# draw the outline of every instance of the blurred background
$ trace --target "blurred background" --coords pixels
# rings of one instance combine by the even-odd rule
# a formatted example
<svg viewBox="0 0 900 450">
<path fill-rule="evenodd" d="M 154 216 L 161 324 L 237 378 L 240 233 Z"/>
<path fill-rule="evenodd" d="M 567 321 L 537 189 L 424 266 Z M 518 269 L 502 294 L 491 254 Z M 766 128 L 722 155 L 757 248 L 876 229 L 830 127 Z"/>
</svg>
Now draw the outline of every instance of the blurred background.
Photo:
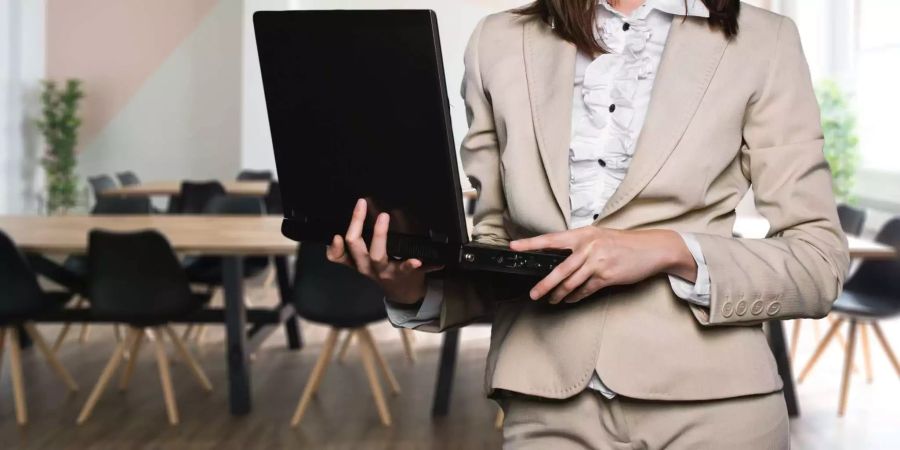
<svg viewBox="0 0 900 450">
<path fill-rule="evenodd" d="M 483 15 L 523 5 L 519 0 L 6 0 L 0 2 L 0 232 L 0 267 L 5 271 L 0 296 L 0 448 L 499 448 L 497 405 L 482 396 L 483 361 L 489 342 L 489 325 L 475 325 L 445 336 L 399 331 L 386 324 L 382 311 L 359 310 L 350 318 L 326 314 L 310 320 L 308 298 L 299 294 L 309 279 L 345 276 L 316 272 L 321 255 L 298 253 L 296 244 L 280 238 L 278 189 L 251 19 L 255 10 L 427 8 L 437 11 L 457 143 L 466 132 L 465 109 L 457 90 L 463 73 L 462 52 L 473 27 Z M 854 290 L 865 293 L 862 307 L 839 309 L 831 318 L 785 323 L 786 348 L 797 384 L 792 434 L 794 449 L 894 449 L 900 447 L 900 364 L 889 344 L 900 345 L 897 247 L 900 239 L 891 219 L 900 216 L 900 151 L 896 137 L 900 99 L 900 2 L 893 0 L 758 0 L 747 2 L 792 17 L 798 24 L 822 109 L 826 146 L 845 231 L 855 239 Z M 87 300 L 86 281 L 130 280 L 113 288 L 121 297 L 140 298 L 172 279 L 126 270 L 137 254 L 119 251 L 134 244 L 100 236 L 90 244 L 110 249 L 109 255 L 86 258 L 88 232 L 96 228 L 157 230 L 169 242 L 139 242 L 158 250 L 161 268 L 174 253 L 190 291 L 171 312 L 144 311 L 133 302 L 109 298 L 107 319 L 97 319 L 104 302 Z M 749 197 L 741 206 L 745 236 L 764 234 Z M 360 67 L 359 89 L 365 89 L 365 73 L 377 67 Z M 305 275 L 295 263 L 309 260 Z"/>
</svg>

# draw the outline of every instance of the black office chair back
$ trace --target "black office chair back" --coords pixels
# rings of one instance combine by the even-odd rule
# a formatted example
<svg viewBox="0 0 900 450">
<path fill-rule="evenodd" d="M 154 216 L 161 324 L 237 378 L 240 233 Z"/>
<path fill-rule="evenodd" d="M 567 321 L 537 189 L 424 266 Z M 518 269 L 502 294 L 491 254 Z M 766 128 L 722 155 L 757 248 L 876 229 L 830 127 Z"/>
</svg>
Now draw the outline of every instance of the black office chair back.
<svg viewBox="0 0 900 450">
<path fill-rule="evenodd" d="M 42 290 L 39 285 L 35 274 L 24 257 L 9 236 L 0 231 L 0 323 L 12 321 L 28 316 L 31 312 L 40 310 L 45 301 Z"/>
<path fill-rule="evenodd" d="M 265 208 L 261 199 L 250 196 L 238 196 L 220 195 L 214 197 L 209 200 L 203 212 L 206 214 L 217 215 L 265 215 Z"/>
<path fill-rule="evenodd" d="M 88 182 L 94 192 L 95 198 L 100 199 L 100 194 L 108 190 L 113 189 L 117 187 L 115 180 L 111 176 L 107 175 L 98 175 L 100 176 L 89 177 Z"/>
<path fill-rule="evenodd" d="M 217 181 L 199 182 L 192 182 L 186 181 L 181 184 L 179 199 L 179 212 L 186 214 L 199 214 L 205 211 L 210 200 L 218 196 L 224 196 L 226 192 L 222 184 Z"/>
<path fill-rule="evenodd" d="M 882 260 L 867 259 L 862 262 L 853 277 L 845 284 L 845 290 L 859 292 L 875 296 L 895 299 L 900 304 L 900 217 L 895 217 L 887 222 L 878 233 L 875 240 L 880 243 L 893 247 L 897 250 L 898 256 L 892 259 Z"/>
<path fill-rule="evenodd" d="M 325 255 L 325 244 L 306 242 L 300 246 L 296 263 L 296 276 L 293 292 L 293 299 L 296 311 L 302 317 L 308 320 L 340 328 L 354 328 L 385 319 L 386 315 L 383 292 L 377 284 L 350 268 L 328 261 Z"/>
<path fill-rule="evenodd" d="M 146 197 L 100 197 L 90 213 L 97 215 L 135 215 L 150 214 L 152 209 L 150 199 Z"/>
<path fill-rule="evenodd" d="M 268 214 L 279 215 L 283 215 L 283 210 L 282 197 L 280 187 L 280 183 L 277 181 L 271 181 L 265 200 L 266 210 Z"/>
<path fill-rule="evenodd" d="M 844 232 L 851 235 L 858 236 L 862 233 L 866 217 L 866 211 L 863 209 L 857 208 L 844 204 L 839 204 L 837 210 L 839 221 Z"/>
<path fill-rule="evenodd" d="M 116 176 L 122 186 L 131 186 L 140 184 L 141 182 L 138 176 L 132 171 L 126 171 L 124 172 L 119 172 Z"/>
<path fill-rule="evenodd" d="M 189 287 L 188 279 L 178 259 L 166 238 L 158 232 L 153 230 L 128 233 L 121 233 L 93 230 L 89 236 L 88 269 L 88 293 L 91 303 L 92 313 L 99 318 L 145 326 L 164 323 L 184 316 L 196 310 L 199 306 Z"/>
<path fill-rule="evenodd" d="M 273 180 L 273 175 L 271 171 L 265 170 L 243 170 L 238 174 L 237 179 L 239 181 L 269 181 Z"/>
</svg>

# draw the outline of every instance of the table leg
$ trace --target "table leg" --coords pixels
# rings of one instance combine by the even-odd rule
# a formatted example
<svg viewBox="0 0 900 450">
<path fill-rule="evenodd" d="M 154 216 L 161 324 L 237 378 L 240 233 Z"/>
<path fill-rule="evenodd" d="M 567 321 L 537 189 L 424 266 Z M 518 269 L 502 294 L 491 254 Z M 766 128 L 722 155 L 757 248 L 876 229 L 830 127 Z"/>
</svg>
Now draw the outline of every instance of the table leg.
<svg viewBox="0 0 900 450">
<path fill-rule="evenodd" d="M 437 380 L 433 400 L 432 417 L 439 417 L 445 416 L 449 410 L 449 405 L 452 388 L 459 343 L 459 337 L 460 329 L 454 328 L 444 333 L 441 353 Z"/>
<path fill-rule="evenodd" d="M 287 257 L 282 255 L 274 257 L 274 261 L 281 304 L 284 305 L 292 301 L 292 285 L 288 268 Z M 289 348 L 293 350 L 301 349 L 303 345 L 300 327 L 296 315 L 292 315 L 284 324 Z"/>
<path fill-rule="evenodd" d="M 799 417 L 800 414 L 799 405 L 796 395 L 796 388 L 791 366 L 786 342 L 784 334 L 783 321 L 779 320 L 773 320 L 768 323 L 769 343 L 776 361 L 779 374 L 783 381 L 783 390 L 789 417 Z"/>
<path fill-rule="evenodd" d="M 230 409 L 231 415 L 245 415 L 251 411 L 251 388 L 246 341 L 246 314 L 243 291 L 243 262 L 241 256 L 228 256 L 222 258 L 223 270 L 225 313 L 226 343 L 226 353 L 228 369 Z"/>
</svg>

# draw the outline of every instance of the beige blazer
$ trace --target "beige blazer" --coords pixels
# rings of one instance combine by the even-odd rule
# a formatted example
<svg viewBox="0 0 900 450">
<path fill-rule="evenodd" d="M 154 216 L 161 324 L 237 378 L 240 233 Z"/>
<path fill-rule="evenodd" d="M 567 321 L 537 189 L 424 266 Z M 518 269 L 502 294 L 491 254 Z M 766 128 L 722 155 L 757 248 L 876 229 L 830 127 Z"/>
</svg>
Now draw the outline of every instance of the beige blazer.
<svg viewBox="0 0 900 450">
<path fill-rule="evenodd" d="M 699 18 L 675 18 L 654 86 L 648 113 L 628 174 L 593 226 L 621 229 L 663 228 L 696 234 L 708 264 L 711 283 L 711 305 L 708 309 L 677 299 L 664 275 L 632 285 L 603 290 L 589 299 L 573 305 L 550 305 L 525 299 L 527 289 L 501 290 L 496 277 L 466 273 L 445 274 L 443 312 L 434 330 L 463 325 L 493 311 L 494 321 L 486 378 L 487 389 L 501 389 L 550 398 L 567 398 L 584 390 L 596 369 L 605 384 L 621 395 L 643 399 L 674 400 L 716 399 L 777 391 L 783 386 L 760 324 L 766 320 L 824 316 L 841 289 L 849 262 L 846 240 L 838 225 L 828 166 L 823 157 L 819 111 L 796 26 L 790 19 L 744 4 L 741 11 L 739 36 L 730 41 Z M 473 235 L 475 240 L 493 243 L 567 229 L 570 214 L 568 172 L 572 92 L 576 50 L 537 19 L 502 13 L 486 17 L 476 29 L 467 48 L 464 93 L 470 128 L 460 150 L 466 173 L 481 185 Z M 752 183 L 758 210 L 772 225 L 767 239 L 732 238 L 735 207 Z"/>
</svg>

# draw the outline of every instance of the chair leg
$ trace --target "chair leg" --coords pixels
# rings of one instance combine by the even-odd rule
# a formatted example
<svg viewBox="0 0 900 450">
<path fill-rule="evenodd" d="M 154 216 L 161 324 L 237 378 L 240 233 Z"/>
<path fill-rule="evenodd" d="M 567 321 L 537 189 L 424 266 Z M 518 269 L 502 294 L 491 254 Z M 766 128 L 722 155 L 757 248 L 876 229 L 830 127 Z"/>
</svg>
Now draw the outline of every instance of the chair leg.
<svg viewBox="0 0 900 450">
<path fill-rule="evenodd" d="M 316 391 L 327 368 L 329 362 L 332 356 L 337 339 L 338 331 L 336 328 L 330 328 L 328 332 L 323 348 L 317 360 L 298 403 L 291 421 L 291 426 L 295 427 L 299 424 L 303 417 L 314 392 Z"/>
<path fill-rule="evenodd" d="M 175 331 L 168 324 L 163 327 L 175 346 L 177 350 L 190 369 L 192 373 L 203 389 L 209 392 L 213 391 L 213 387 L 205 372 L 181 339 L 180 339 Z"/>
<path fill-rule="evenodd" d="M 65 322 L 62 327 L 52 347 L 52 351 L 56 352 L 60 349 L 66 338 L 71 326 L 71 322 Z"/>
<path fill-rule="evenodd" d="M 16 327 L 11 326 L 6 328 L 9 338 L 8 344 L 10 357 L 11 375 L 12 380 L 15 406 L 16 418 L 19 425 L 27 425 L 27 409 L 25 399 L 24 379 L 22 369 L 20 340 Z"/>
<path fill-rule="evenodd" d="M 160 379 L 169 422 L 172 425 L 177 425 L 179 421 L 178 411 L 173 389 L 169 367 L 169 362 L 163 339 L 163 333 L 160 326 L 152 330 L 148 330 L 152 336 L 155 336 L 154 344 Z"/>
<path fill-rule="evenodd" d="M 824 338 L 820 342 L 815 351 L 812 357 L 800 374 L 798 378 L 798 383 L 802 383 L 820 357 L 824 352 L 830 341 L 838 331 L 840 325 L 844 322 L 844 318 L 837 318 L 831 325 Z"/>
<path fill-rule="evenodd" d="M 118 389 L 122 392 L 126 390 L 132 377 L 137 361 L 138 356 L 144 337 L 144 330 L 136 328 L 133 330 L 136 336 L 132 341 L 129 352 L 129 359 L 120 377 Z"/>
<path fill-rule="evenodd" d="M 873 321 L 871 325 L 883 349 L 897 372 L 898 376 L 900 376 L 900 362 L 885 337 L 879 324 Z"/>
<path fill-rule="evenodd" d="M 399 394 L 401 390 L 398 382 L 390 367 L 379 350 L 368 328 L 362 327 L 359 332 L 361 343 L 368 346 L 374 356 L 382 374 L 388 382 L 392 392 L 395 395 Z"/>
<path fill-rule="evenodd" d="M 497 414 L 495 418 L 495 422 L 494 425 L 496 429 L 502 429 L 503 423 L 505 417 L 504 412 L 502 408 L 498 408 Z"/>
<path fill-rule="evenodd" d="M 0 327 L 0 376 L 2 376 L 2 371 L 3 355 L 5 348 L 5 344 L 6 328 L 1 326 Z"/>
<path fill-rule="evenodd" d="M 868 325 L 865 323 L 859 323 L 859 329 L 864 359 L 866 380 L 869 385 L 873 382 L 873 373 L 872 368 L 870 348 L 868 334 Z"/>
<path fill-rule="evenodd" d="M 128 334 L 126 340 L 118 344 L 113 353 L 80 413 L 76 422 L 79 425 L 83 424 L 90 416 L 97 402 L 105 389 L 106 386 L 118 368 L 123 358 L 124 351 L 133 339 L 137 338 L 135 329 L 131 329 Z"/>
<path fill-rule="evenodd" d="M 90 331 L 90 324 L 86 323 L 82 323 L 80 332 L 78 340 L 80 344 L 83 344 L 87 342 L 89 337 Z"/>
<path fill-rule="evenodd" d="M 182 334 L 182 339 L 185 340 L 189 340 L 194 329 L 194 325 L 192 324 L 188 324 L 185 328 Z"/>
<path fill-rule="evenodd" d="M 414 349 L 412 343 L 414 334 L 413 330 L 406 328 L 401 328 L 400 331 L 401 337 L 406 355 L 407 358 L 410 363 L 414 363 L 416 359 Z"/>
<path fill-rule="evenodd" d="M 363 364 L 370 386 L 374 400 L 376 404 L 381 422 L 385 426 L 390 426 L 392 422 L 390 411 L 387 406 L 375 366 L 375 357 L 371 348 L 367 345 L 361 345 L 359 346 Z M 362 341 L 362 333 L 360 333 L 360 341 Z"/>
<path fill-rule="evenodd" d="M 790 346 L 789 355 L 790 360 L 792 364 L 796 362 L 796 355 L 799 342 L 799 339 L 802 322 L 802 319 L 798 319 L 793 321 L 793 326 Z"/>
<path fill-rule="evenodd" d="M 114 324 L 113 327 L 114 335 L 116 342 L 121 342 L 122 338 L 121 330 L 119 324 Z"/>
<path fill-rule="evenodd" d="M 346 334 L 342 343 L 340 349 L 338 356 L 338 362 L 343 363 L 346 357 L 347 352 L 355 334 L 355 330 L 348 330 L 347 334 Z"/>
<path fill-rule="evenodd" d="M 849 323 L 847 343 L 840 396 L 838 412 L 838 416 L 842 417 L 845 413 L 849 389 L 849 384 L 852 373 L 852 365 L 855 349 L 857 327 L 857 323 L 856 319 L 850 319 Z"/>
<path fill-rule="evenodd" d="M 43 338 L 33 323 L 24 323 L 24 328 L 26 332 L 31 338 L 39 350 L 43 355 L 53 370 L 54 370 L 70 391 L 74 392 L 78 391 L 78 386 L 70 374 L 65 368 Z"/>
</svg>

